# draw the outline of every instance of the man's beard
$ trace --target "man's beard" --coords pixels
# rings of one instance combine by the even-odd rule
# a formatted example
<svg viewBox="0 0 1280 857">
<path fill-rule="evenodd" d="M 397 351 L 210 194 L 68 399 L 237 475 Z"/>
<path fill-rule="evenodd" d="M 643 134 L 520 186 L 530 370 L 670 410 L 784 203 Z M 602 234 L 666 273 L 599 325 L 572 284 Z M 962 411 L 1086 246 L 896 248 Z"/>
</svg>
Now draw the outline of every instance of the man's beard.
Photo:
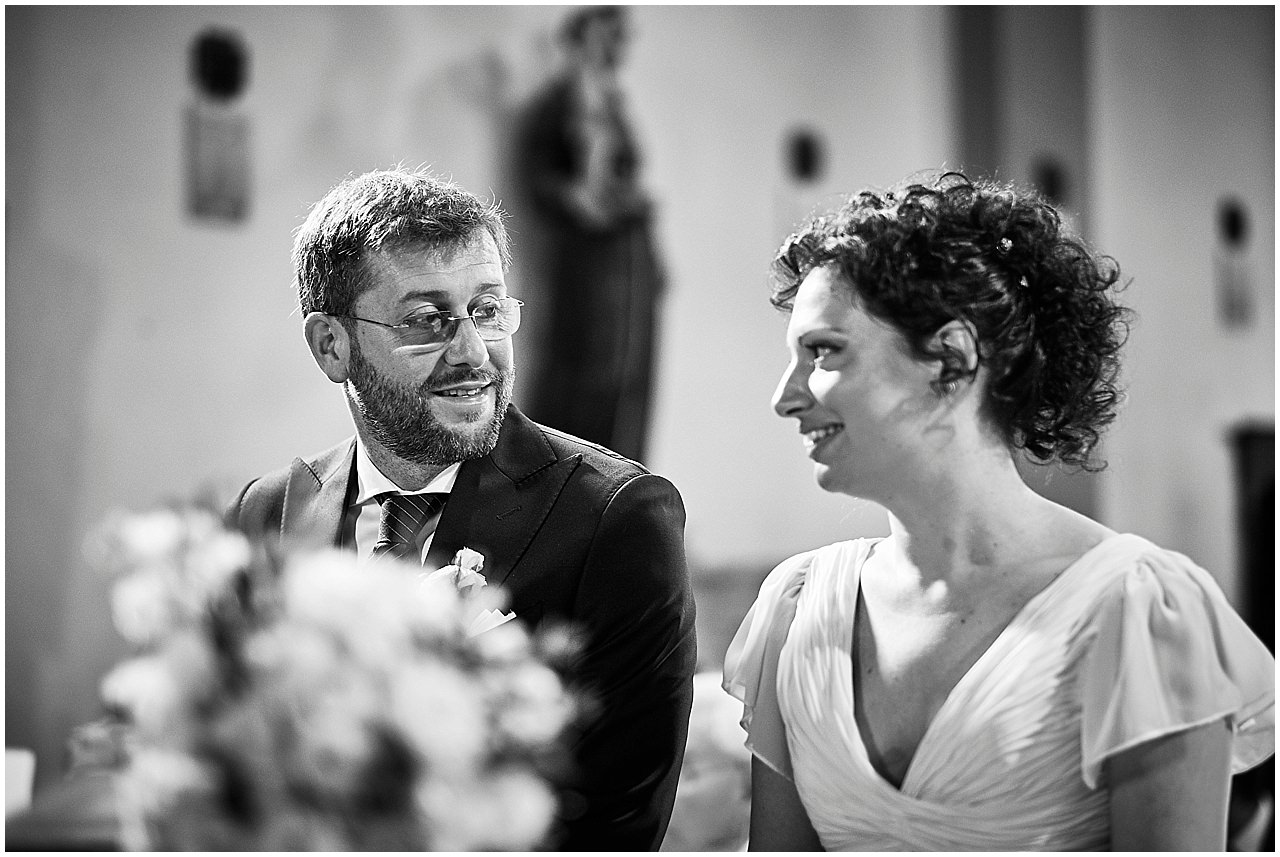
<svg viewBox="0 0 1280 857">
<path fill-rule="evenodd" d="M 372 437 L 400 458 L 420 464 L 437 466 L 484 457 L 490 453 L 496 445 L 505 412 L 511 400 L 514 383 L 514 369 L 496 372 L 462 367 L 448 367 L 434 375 L 415 390 L 391 381 L 365 360 L 358 344 L 352 336 L 348 385 L 354 390 L 352 397 Z M 480 432 L 459 432 L 442 425 L 433 414 L 429 404 L 432 390 L 469 381 L 493 382 L 496 392 L 494 414 Z"/>
</svg>

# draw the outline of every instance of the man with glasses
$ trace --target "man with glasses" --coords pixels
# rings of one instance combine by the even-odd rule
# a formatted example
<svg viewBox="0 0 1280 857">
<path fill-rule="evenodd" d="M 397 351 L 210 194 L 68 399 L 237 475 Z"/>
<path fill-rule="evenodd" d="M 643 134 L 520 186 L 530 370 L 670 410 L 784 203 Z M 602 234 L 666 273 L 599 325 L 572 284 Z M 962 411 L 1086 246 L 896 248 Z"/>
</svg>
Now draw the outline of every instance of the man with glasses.
<svg viewBox="0 0 1280 857">
<path fill-rule="evenodd" d="M 337 545 L 372 559 L 385 551 L 438 569 L 463 546 L 483 554 L 485 579 L 508 592 L 508 609 L 533 629 L 545 622 L 569 622 L 582 632 L 583 646 L 573 665 L 573 682 L 593 700 L 595 714 L 574 738 L 572 768 L 563 785 L 558 835 L 547 846 L 564 850 L 656 850 L 668 824 L 685 743 L 696 657 L 694 609 L 683 547 L 684 508 L 673 484 L 610 451 L 530 421 L 511 402 L 514 374 L 513 341 L 524 303 L 507 294 L 504 275 L 511 260 L 502 212 L 453 184 L 420 172 L 393 169 L 347 179 L 316 204 L 295 237 L 293 259 L 306 340 L 321 371 L 342 389 L 357 432 L 330 450 L 252 481 L 228 510 L 228 520 L 249 533 L 276 536 L 288 544 Z"/>
</svg>

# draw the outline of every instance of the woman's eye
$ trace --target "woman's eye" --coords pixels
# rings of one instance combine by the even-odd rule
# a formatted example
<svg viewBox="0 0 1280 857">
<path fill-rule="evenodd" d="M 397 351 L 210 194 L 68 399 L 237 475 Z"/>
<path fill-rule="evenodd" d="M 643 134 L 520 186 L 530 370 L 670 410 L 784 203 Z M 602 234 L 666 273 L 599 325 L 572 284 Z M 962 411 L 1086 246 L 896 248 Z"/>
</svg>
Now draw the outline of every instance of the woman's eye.
<svg viewBox="0 0 1280 857">
<path fill-rule="evenodd" d="M 813 356 L 813 362 L 816 366 L 821 365 L 824 359 L 828 356 L 835 353 L 836 349 L 834 347 L 826 345 L 815 345 L 808 348 Z"/>
</svg>

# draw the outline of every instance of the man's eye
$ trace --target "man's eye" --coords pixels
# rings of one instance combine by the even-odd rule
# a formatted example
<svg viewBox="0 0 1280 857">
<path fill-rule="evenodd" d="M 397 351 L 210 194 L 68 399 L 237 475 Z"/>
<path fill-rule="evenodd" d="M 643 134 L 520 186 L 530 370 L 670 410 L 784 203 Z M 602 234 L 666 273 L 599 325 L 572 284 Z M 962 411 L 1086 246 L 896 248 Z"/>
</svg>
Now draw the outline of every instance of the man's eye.
<svg viewBox="0 0 1280 857">
<path fill-rule="evenodd" d="M 501 305 L 496 302 L 487 302 L 477 305 L 471 312 L 472 316 L 478 321 L 490 321 L 498 317 L 501 311 Z"/>
<path fill-rule="evenodd" d="M 445 323 L 446 314 L 438 311 L 435 312 L 424 313 L 407 318 L 404 322 L 412 330 L 428 332 L 439 332 Z"/>
</svg>

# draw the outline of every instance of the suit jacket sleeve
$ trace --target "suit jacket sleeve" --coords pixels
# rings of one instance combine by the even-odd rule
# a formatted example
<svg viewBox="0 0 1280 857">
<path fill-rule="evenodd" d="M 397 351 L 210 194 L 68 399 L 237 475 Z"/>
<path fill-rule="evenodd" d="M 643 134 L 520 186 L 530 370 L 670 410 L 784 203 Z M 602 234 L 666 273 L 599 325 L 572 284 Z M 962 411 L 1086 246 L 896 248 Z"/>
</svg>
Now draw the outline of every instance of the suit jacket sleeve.
<svg viewBox="0 0 1280 857">
<path fill-rule="evenodd" d="M 575 750 L 585 813 L 567 822 L 566 850 L 656 850 L 663 839 L 672 808 L 687 735 L 696 658 L 694 606 L 683 544 L 684 506 L 674 486 L 660 476 L 646 474 L 633 477 L 616 491 L 606 507 L 588 553 L 575 612 L 584 626 L 586 646 L 575 666 L 575 674 L 599 708 Z"/>
</svg>

